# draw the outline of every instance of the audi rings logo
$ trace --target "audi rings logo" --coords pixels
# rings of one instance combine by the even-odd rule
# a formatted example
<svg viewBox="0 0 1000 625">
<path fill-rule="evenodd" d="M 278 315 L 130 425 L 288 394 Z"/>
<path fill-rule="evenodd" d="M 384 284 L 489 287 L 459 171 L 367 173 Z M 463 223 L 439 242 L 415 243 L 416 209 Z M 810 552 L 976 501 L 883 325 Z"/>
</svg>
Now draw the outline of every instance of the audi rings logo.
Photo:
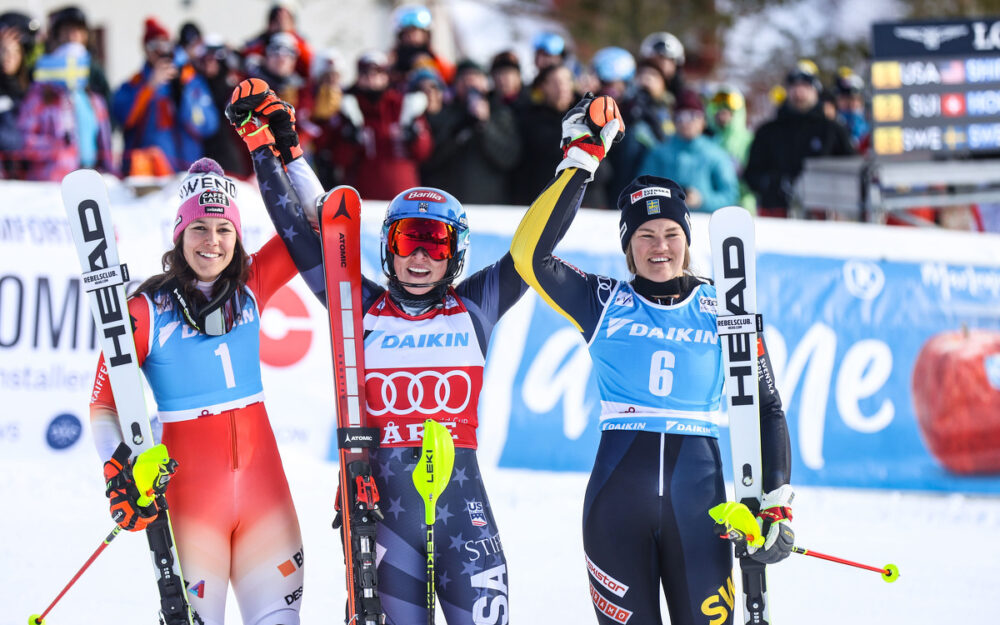
<svg viewBox="0 0 1000 625">
<path fill-rule="evenodd" d="M 387 374 L 379 372 L 369 372 L 366 376 L 368 414 L 374 416 L 389 414 L 396 415 L 406 415 L 414 413 L 429 415 L 444 413 L 452 415 L 462 413 L 468 406 L 472 398 L 473 390 L 472 380 L 467 372 L 461 370 L 441 371 L 426 370 L 417 373 L 406 371 L 397 371 Z"/>
</svg>

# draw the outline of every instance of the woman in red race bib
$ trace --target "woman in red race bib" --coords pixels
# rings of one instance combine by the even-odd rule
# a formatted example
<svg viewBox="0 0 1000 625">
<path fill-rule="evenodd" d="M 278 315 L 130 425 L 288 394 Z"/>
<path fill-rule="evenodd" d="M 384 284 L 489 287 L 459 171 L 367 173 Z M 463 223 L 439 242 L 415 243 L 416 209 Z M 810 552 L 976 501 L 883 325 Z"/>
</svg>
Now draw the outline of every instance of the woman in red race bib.
<svg viewBox="0 0 1000 625">
<path fill-rule="evenodd" d="M 284 245 L 275 236 L 252 256 L 243 249 L 240 215 L 236 200 L 236 186 L 213 159 L 196 161 L 181 184 L 181 199 L 173 234 L 174 246 L 163 255 L 163 272 L 146 280 L 128 301 L 138 360 L 156 399 L 159 420 L 163 425 L 162 441 L 179 465 L 165 493 L 190 606 L 205 625 L 222 625 L 228 588 L 231 583 L 246 625 L 296 625 L 299 620 L 303 575 L 302 543 L 298 521 L 264 404 L 260 370 L 260 313 L 271 296 L 296 273 Z M 128 530 L 144 529 L 158 514 L 154 505 L 141 509 L 128 466 L 129 449 L 122 442 L 115 402 L 101 355 L 91 402 L 91 423 L 99 454 L 106 459 L 105 474 L 115 520 Z"/>
</svg>

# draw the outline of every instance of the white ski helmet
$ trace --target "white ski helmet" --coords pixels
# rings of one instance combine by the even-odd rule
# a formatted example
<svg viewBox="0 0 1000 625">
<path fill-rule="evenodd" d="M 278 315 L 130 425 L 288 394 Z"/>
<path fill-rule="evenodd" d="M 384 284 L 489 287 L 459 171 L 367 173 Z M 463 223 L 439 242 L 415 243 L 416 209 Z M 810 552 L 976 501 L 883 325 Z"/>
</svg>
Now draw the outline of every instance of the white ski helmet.
<svg viewBox="0 0 1000 625">
<path fill-rule="evenodd" d="M 640 46 L 640 57 L 647 58 L 654 56 L 660 56 L 674 61 L 679 67 L 685 64 L 685 54 L 683 45 L 677 37 L 668 32 L 656 32 L 647 36 L 642 42 Z"/>
</svg>

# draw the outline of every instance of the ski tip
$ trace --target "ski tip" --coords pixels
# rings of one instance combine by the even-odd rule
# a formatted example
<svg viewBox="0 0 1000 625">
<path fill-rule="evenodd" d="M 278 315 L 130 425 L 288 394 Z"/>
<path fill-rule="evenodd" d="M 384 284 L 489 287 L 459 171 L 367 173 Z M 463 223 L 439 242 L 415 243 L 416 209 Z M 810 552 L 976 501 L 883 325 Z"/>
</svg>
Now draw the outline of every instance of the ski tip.
<svg viewBox="0 0 1000 625">
<path fill-rule="evenodd" d="M 345 193 L 350 193 L 360 198 L 359 192 L 353 187 L 349 185 L 338 185 L 329 191 L 332 192 L 341 191 Z"/>
<path fill-rule="evenodd" d="M 360 216 L 361 199 L 357 190 L 347 185 L 342 185 L 333 188 L 322 195 L 317 199 L 317 204 L 320 221 L 335 219 L 342 216 L 350 218 L 354 215 Z"/>
<path fill-rule="evenodd" d="M 45 620 L 40 617 L 40 615 L 34 614 L 30 616 L 28 621 L 29 625 L 45 625 Z"/>
<path fill-rule="evenodd" d="M 65 175 L 61 182 L 64 184 L 69 183 L 73 183 L 78 180 L 91 178 L 90 179 L 96 178 L 103 181 L 102 175 L 96 170 L 83 168 L 75 170 Z"/>
<path fill-rule="evenodd" d="M 731 205 L 720 208 L 710 214 L 710 221 L 714 221 L 717 219 L 731 220 L 736 219 L 743 219 L 749 221 L 753 221 L 753 216 L 748 210 L 741 206 L 735 205 Z"/>
<path fill-rule="evenodd" d="M 107 189 L 102 174 L 93 169 L 78 169 L 64 176 L 61 183 L 61 193 L 65 207 L 72 207 L 75 212 L 80 201 L 89 199 L 108 204 Z"/>
<path fill-rule="evenodd" d="M 894 564 L 889 563 L 885 565 L 882 575 L 883 580 L 888 583 L 895 582 L 899 577 L 899 572 L 898 567 Z"/>
</svg>

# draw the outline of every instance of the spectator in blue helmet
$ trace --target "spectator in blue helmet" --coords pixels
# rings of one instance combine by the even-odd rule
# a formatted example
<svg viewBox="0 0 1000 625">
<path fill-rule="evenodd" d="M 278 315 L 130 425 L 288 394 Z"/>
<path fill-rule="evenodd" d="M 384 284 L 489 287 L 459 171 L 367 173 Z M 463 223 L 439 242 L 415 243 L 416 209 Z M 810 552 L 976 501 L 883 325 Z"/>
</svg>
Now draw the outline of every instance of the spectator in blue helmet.
<svg viewBox="0 0 1000 625">
<path fill-rule="evenodd" d="M 640 168 L 640 174 L 667 177 L 675 181 L 684 188 L 687 206 L 693 211 L 712 212 L 724 206 L 736 204 L 738 197 L 738 181 L 733 161 L 723 149 L 703 134 L 705 127 L 705 109 L 699 95 L 691 91 L 685 91 L 678 102 L 675 115 L 676 133 L 648 153 Z"/>
<path fill-rule="evenodd" d="M 400 88 L 405 88 L 410 72 L 421 67 L 431 67 L 450 85 L 454 77 L 455 68 L 451 63 L 433 51 L 431 44 L 432 35 L 431 30 L 433 24 L 431 12 L 426 6 L 415 4 L 407 4 L 398 7 L 391 13 L 395 39 L 395 45 L 390 54 L 391 60 L 390 77 L 393 84 Z"/>
<path fill-rule="evenodd" d="M 534 60 L 534 64 L 537 71 L 540 72 L 545 68 L 550 66 L 563 64 L 567 58 L 568 52 L 565 39 L 561 35 L 551 32 L 541 32 L 533 39 Z"/>
<path fill-rule="evenodd" d="M 592 67 L 601 85 L 599 95 L 607 95 L 619 100 L 623 99 L 624 94 L 635 74 L 636 66 L 634 57 L 625 49 L 613 46 L 603 48 L 597 51 L 592 60 Z"/>
</svg>

